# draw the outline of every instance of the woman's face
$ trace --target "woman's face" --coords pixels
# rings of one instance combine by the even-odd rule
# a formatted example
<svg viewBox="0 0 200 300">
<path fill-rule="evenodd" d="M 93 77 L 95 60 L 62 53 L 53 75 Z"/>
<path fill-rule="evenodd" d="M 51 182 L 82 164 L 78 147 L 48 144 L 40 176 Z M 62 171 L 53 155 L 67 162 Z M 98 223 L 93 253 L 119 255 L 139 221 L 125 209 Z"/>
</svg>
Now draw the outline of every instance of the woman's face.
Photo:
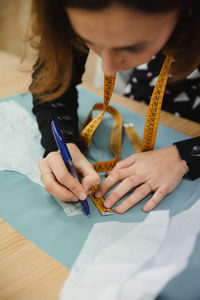
<svg viewBox="0 0 200 300">
<path fill-rule="evenodd" d="M 128 8 L 114 4 L 108 8 L 96 11 L 84 10 L 86 9 L 70 8 L 66 9 L 68 15 L 72 26 L 75 32 L 84 40 L 86 45 L 98 55 L 102 58 L 102 68 L 105 75 L 113 75 L 118 71 L 131 69 L 150 60 L 167 42 L 177 22 L 177 13 L 173 12 L 162 14 L 147 14 Z"/>
</svg>

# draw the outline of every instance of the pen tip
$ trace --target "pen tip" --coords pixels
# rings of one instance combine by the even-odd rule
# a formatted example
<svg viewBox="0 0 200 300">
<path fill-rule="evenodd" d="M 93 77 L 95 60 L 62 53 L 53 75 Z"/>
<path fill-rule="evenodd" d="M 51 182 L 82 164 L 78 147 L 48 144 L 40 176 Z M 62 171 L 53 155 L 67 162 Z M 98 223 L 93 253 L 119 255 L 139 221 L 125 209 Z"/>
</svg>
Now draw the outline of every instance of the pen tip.
<svg viewBox="0 0 200 300">
<path fill-rule="evenodd" d="M 85 210 L 86 211 L 84 211 L 87 217 L 90 217 L 90 212 Z"/>
<path fill-rule="evenodd" d="M 87 200 L 86 198 L 86 200 L 82 200 L 80 201 L 82 206 L 82 208 L 88 218 L 90 215 L 90 211 L 89 206 Z"/>
</svg>

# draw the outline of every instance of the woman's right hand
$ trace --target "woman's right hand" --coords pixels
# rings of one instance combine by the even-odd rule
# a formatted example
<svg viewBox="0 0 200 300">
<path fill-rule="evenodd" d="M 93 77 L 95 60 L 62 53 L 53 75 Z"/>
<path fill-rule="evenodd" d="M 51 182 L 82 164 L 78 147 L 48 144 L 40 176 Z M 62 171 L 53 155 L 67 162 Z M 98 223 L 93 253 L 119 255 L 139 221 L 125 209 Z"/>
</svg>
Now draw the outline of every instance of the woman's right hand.
<svg viewBox="0 0 200 300">
<path fill-rule="evenodd" d="M 84 156 L 76 145 L 72 143 L 67 144 L 67 145 L 71 154 L 73 163 L 78 173 L 82 179 L 82 182 L 80 182 L 73 177 L 69 172 L 63 160 L 59 151 L 52 152 L 38 162 L 38 166 L 40 170 L 41 176 L 41 181 L 43 182 L 45 189 L 57 199 L 61 201 L 68 202 L 76 202 L 80 200 L 86 200 L 87 196 L 91 191 L 91 187 L 99 183 L 100 181 L 100 177 L 88 160 Z"/>
</svg>

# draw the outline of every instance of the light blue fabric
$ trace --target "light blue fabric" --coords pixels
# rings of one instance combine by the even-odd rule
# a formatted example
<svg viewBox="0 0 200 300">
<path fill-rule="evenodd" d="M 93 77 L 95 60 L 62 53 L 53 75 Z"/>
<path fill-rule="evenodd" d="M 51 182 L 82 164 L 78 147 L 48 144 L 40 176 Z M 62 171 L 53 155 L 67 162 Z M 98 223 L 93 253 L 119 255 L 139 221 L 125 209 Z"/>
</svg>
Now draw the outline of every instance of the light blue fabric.
<svg viewBox="0 0 200 300">
<path fill-rule="evenodd" d="M 91 218 L 82 215 L 67 217 L 62 209 L 52 196 L 48 195 L 41 186 L 37 185 L 21 174 L 9 171 L 0 172 L 0 216 L 27 238 L 53 257 L 70 269 L 78 255 L 93 225 L 98 222 L 120 221 L 123 222 L 140 222 L 147 216 L 141 209 L 147 198 L 123 215 L 116 215 L 104 217 L 100 216 L 92 201 L 88 199 L 91 211 Z M 171 216 L 191 206 L 200 196 L 200 179 L 193 181 L 184 178 L 175 191 L 166 197 L 159 205 L 156 209 L 159 210 L 169 209 Z M 93 141 L 87 155 L 90 161 L 92 162 L 110 159 L 113 157 L 109 149 L 110 135 L 110 131 L 113 121 L 110 115 L 106 114 L 101 125 L 95 133 Z M 78 87 L 79 97 L 79 109 L 80 127 L 94 103 L 102 101 L 102 98 L 81 87 Z M 163 125 L 159 125 L 156 143 L 156 148 L 161 148 L 172 144 L 176 141 L 182 140 L 188 137 Z M 112 103 L 120 112 L 123 117 L 124 123 L 134 123 L 137 131 L 142 139 L 145 118 L 118 105 Z M 14 99 L 17 103 L 21 105 L 31 114 L 32 104 L 32 96 L 28 93 L 23 93 L 6 98 L 0 101 L 9 101 Z M 200 261 L 197 254 L 200 250 L 200 242 L 198 240 L 191 262 L 181 276 L 187 278 L 188 272 L 196 268 L 200 277 Z M 127 136 L 123 133 L 122 158 L 126 157 L 132 154 L 134 150 Z M 166 293 L 177 289 L 169 286 Z M 190 297 L 186 299 L 197 299 Z"/>
</svg>

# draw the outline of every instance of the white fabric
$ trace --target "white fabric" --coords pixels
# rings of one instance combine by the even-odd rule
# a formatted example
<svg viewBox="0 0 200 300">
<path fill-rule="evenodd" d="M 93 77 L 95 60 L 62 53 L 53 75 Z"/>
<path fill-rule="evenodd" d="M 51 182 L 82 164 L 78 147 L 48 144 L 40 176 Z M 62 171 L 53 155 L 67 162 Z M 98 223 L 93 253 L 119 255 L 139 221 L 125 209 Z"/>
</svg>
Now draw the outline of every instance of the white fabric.
<svg viewBox="0 0 200 300">
<path fill-rule="evenodd" d="M 133 229 L 128 231 L 128 233 L 124 233 L 124 225 L 117 224 L 117 227 L 115 231 L 120 236 L 117 240 L 113 242 L 113 227 L 116 224 L 110 224 L 111 229 L 108 228 L 108 223 L 95 226 L 90 233 L 83 251 L 72 269 L 69 278 L 66 282 L 60 296 L 60 300 L 69 299 L 77 300 L 80 299 L 101 299 L 108 300 L 117 299 L 120 285 L 127 281 L 131 274 L 138 272 L 145 263 L 156 254 L 166 234 L 169 218 L 169 211 L 156 211 L 149 214 L 145 220 L 137 225 L 133 224 Z M 79 263 L 83 261 L 90 262 L 87 267 Z M 111 245 L 105 247 L 105 244 L 108 245 L 109 240 Z M 95 251 L 95 247 L 97 250 L 100 246 L 100 250 Z M 91 252 L 93 257 L 90 259 Z M 100 226 L 100 230 L 98 230 L 98 226 Z M 97 236 L 99 232 L 101 236 Z M 106 243 L 104 243 L 104 239 L 106 239 Z"/>
<path fill-rule="evenodd" d="M 138 224 L 133 223 L 133 229 L 127 225 L 128 234 L 125 230 L 124 224 L 106 223 L 96 224 L 89 235 L 84 247 L 71 271 L 69 278 L 64 285 L 60 295 L 60 300 L 80 300 L 78 299 L 97 300 L 149 300 L 154 299 L 168 282 L 182 271 L 187 266 L 188 260 L 193 250 L 197 236 L 200 231 L 200 198 L 191 208 L 169 219 L 168 211 L 159 211 L 151 212 L 144 221 Z"/>
<path fill-rule="evenodd" d="M 28 177 L 32 181 L 42 186 L 43 185 L 40 179 L 40 174 L 39 170 L 37 166 L 37 162 L 42 158 L 44 150 L 40 143 L 41 136 L 36 122 L 25 109 L 14 101 L 9 101 L 0 103 L 0 171 L 9 170 L 16 171 Z M 70 216 L 74 215 L 81 214 L 80 203 L 75 204 L 68 204 L 58 201 L 58 202 L 63 208 L 66 214 Z"/>
<path fill-rule="evenodd" d="M 200 230 L 200 199 L 192 208 L 172 218 L 165 241 L 157 254 L 137 275 L 130 278 L 125 285 L 120 296 L 119 300 L 125 299 L 128 300 L 149 300 L 154 299 L 161 291 L 168 282 L 182 271 L 184 270 L 187 264 L 194 247 L 197 235 Z M 135 295 L 132 299 L 131 295 Z M 133 292 L 133 287 L 136 287 Z"/>
</svg>

